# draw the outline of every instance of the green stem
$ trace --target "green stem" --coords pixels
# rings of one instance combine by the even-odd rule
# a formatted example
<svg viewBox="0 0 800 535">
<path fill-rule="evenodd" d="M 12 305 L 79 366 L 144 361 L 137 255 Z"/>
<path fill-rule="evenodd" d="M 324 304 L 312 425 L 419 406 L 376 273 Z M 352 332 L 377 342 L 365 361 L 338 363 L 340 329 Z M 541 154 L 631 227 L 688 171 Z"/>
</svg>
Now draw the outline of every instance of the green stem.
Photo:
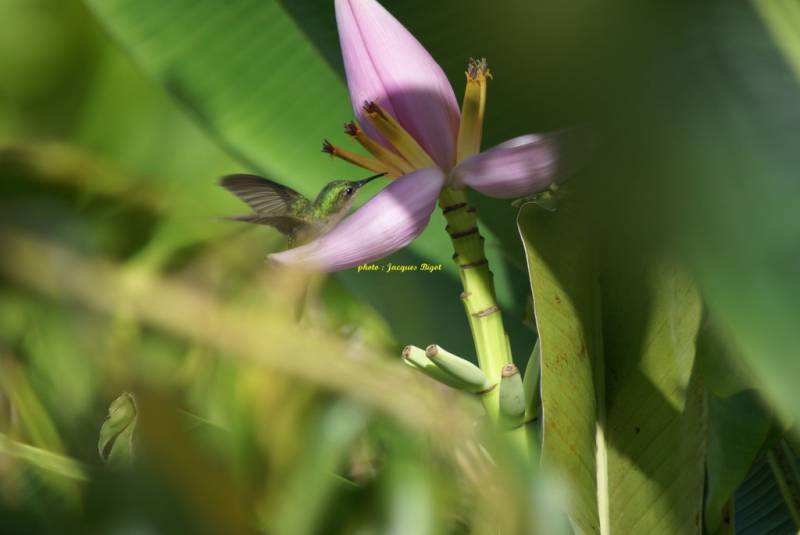
<svg viewBox="0 0 800 535">
<path fill-rule="evenodd" d="M 469 205 L 464 191 L 445 188 L 438 199 L 448 224 L 447 231 L 451 238 L 455 253 L 453 258 L 458 265 L 464 291 L 461 297 L 466 311 L 476 350 L 479 365 L 491 382 L 495 387 L 481 395 L 482 400 L 487 412 L 495 422 L 499 417 L 499 385 L 503 366 L 512 362 L 511 353 L 507 335 L 503 325 L 502 315 L 496 299 L 492 275 L 485 254 L 483 240 L 479 233 L 475 211 Z"/>
</svg>

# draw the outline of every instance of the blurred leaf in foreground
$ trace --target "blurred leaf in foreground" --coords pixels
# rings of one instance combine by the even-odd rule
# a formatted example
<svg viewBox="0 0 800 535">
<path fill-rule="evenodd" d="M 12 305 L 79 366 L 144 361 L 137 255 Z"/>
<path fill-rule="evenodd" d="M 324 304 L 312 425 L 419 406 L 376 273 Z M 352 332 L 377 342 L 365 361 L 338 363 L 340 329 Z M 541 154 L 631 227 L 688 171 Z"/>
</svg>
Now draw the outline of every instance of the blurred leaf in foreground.
<svg viewBox="0 0 800 535">
<path fill-rule="evenodd" d="M 34 467 L 45 470 L 53 474 L 72 480 L 83 481 L 88 479 L 85 467 L 80 463 L 68 457 L 40 448 L 14 440 L 0 432 L 0 457 L 7 456 L 25 462 Z"/>
<path fill-rule="evenodd" d="M 6 440 L 4 448 L 5 452 L 29 461 L 30 465 L 38 469 L 36 473 L 49 488 L 67 500 L 70 505 L 78 505 L 80 501 L 80 492 L 74 480 L 81 477 L 62 478 L 64 470 L 74 475 L 78 473 L 62 466 L 59 460 L 64 454 L 64 443 L 54 422 L 28 378 L 25 369 L 11 357 L 0 355 L 0 388 L 8 399 L 19 416 L 20 429 L 12 427 L 11 432 L 24 438 L 24 442 L 11 440 Z"/>
<path fill-rule="evenodd" d="M 325 509 L 341 482 L 336 475 L 342 467 L 348 450 L 353 442 L 364 429 L 367 422 L 367 414 L 363 409 L 348 402 L 340 402 L 327 410 L 320 419 L 306 450 L 300 459 L 299 465 L 281 498 L 281 503 L 273 533 L 284 535 L 305 535 L 319 532 L 319 524 L 324 518 Z"/>
</svg>

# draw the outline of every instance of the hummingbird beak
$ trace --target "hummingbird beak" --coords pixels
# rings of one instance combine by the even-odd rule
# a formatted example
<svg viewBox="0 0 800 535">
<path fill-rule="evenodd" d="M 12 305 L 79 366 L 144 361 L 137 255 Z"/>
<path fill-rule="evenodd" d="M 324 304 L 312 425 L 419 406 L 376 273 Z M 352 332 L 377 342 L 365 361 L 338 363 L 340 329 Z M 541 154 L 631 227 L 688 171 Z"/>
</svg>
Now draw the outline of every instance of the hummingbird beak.
<svg viewBox="0 0 800 535">
<path fill-rule="evenodd" d="M 386 175 L 386 173 L 380 173 L 356 182 L 356 185 L 360 188 L 362 187 L 371 181 L 375 179 Z"/>
</svg>

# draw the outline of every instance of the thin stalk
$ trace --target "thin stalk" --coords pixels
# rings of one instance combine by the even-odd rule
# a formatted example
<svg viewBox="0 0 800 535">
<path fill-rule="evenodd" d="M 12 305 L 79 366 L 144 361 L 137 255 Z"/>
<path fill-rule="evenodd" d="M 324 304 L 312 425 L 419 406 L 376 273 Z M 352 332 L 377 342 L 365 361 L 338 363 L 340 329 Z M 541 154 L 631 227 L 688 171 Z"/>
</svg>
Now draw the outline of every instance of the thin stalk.
<svg viewBox="0 0 800 535">
<path fill-rule="evenodd" d="M 601 315 L 595 312 L 594 331 L 593 339 L 595 344 L 593 353 L 595 357 L 593 369 L 597 409 L 597 420 L 595 432 L 597 476 L 597 495 L 600 530 L 600 535 L 606 535 L 611 532 L 610 527 L 609 482 L 608 477 L 607 418 L 605 384 L 605 357 L 603 352 Z M 594 302 L 599 312 L 601 296 L 599 285 L 594 286 Z"/>
<path fill-rule="evenodd" d="M 464 191 L 445 188 L 439 198 L 439 203 L 447 222 L 447 231 L 451 238 L 455 253 L 453 258 L 458 266 L 463 288 L 461 298 L 465 308 L 477 355 L 479 365 L 493 385 L 499 385 L 502 368 L 512 360 L 500 309 L 497 303 L 492 275 L 485 255 L 483 239 L 479 232 L 475 210 L 469 206 L 466 195 Z M 499 388 L 496 386 L 481 395 L 482 402 L 491 418 L 496 422 L 499 418 Z"/>
</svg>

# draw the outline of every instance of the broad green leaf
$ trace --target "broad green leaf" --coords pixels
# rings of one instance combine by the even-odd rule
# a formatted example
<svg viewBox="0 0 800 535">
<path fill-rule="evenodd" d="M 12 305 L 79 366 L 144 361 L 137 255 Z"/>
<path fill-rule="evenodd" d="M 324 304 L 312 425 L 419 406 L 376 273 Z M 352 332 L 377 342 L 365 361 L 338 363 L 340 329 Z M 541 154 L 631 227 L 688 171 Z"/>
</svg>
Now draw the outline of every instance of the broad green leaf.
<svg viewBox="0 0 800 535">
<path fill-rule="evenodd" d="M 708 474 L 704 521 L 705 527 L 709 532 L 716 532 L 722 524 L 724 507 L 736 490 L 745 480 L 770 430 L 771 424 L 771 417 L 760 404 L 753 391 L 741 391 L 729 397 L 718 397 L 711 393 L 707 393 L 708 407 L 708 437 L 707 470 Z"/>
<path fill-rule="evenodd" d="M 254 0 L 234 0 L 223 4 L 209 0 L 181 0 L 172 2 L 121 0 L 88 0 L 90 7 L 136 60 L 230 149 L 257 170 L 279 178 L 300 177 L 292 183 L 309 195 L 329 180 L 332 168 L 319 152 L 320 142 L 327 137 L 345 141 L 339 126 L 351 116 L 347 92 L 340 79 L 292 22 L 278 2 Z"/>
<path fill-rule="evenodd" d="M 669 261 L 641 265 L 635 260 L 624 266 L 617 260 L 603 272 L 603 331 L 606 381 L 607 441 L 608 457 L 609 525 L 612 533 L 698 533 L 701 527 L 704 475 L 706 418 L 703 388 L 694 370 L 695 348 L 701 316 L 701 298 L 691 278 Z"/>
<path fill-rule="evenodd" d="M 553 213 L 528 204 L 520 212 L 519 226 L 527 252 L 542 355 L 543 462 L 550 462 L 565 476 L 572 497 L 570 513 L 578 531 L 610 533 L 697 533 L 701 527 L 705 448 L 705 408 L 702 388 L 694 370 L 695 344 L 701 316 L 701 300 L 690 278 L 670 262 L 652 263 L 635 257 L 613 257 L 601 266 L 594 258 L 592 237 L 576 204 L 568 204 Z"/>
<path fill-rule="evenodd" d="M 550 213 L 533 204 L 525 204 L 520 211 L 518 223 L 528 259 L 540 348 L 542 436 L 541 452 L 543 465 L 551 467 L 564 480 L 568 493 L 569 513 L 577 533 L 600 533 L 600 522 L 598 504 L 598 475 L 595 449 L 598 411 L 598 388 L 593 364 L 603 362 L 599 324 L 599 307 L 596 275 L 579 221 L 569 212 Z"/>
<path fill-rule="evenodd" d="M 800 344 L 800 332 L 797 328 L 800 283 L 796 273 L 800 260 L 797 245 L 800 234 L 800 219 L 793 216 L 800 191 L 796 173 L 800 161 L 796 147 L 800 86 L 769 34 L 748 5 L 736 2 L 719 9 L 714 41 L 718 50 L 725 50 L 726 64 L 709 70 L 702 92 L 692 91 L 694 96 L 684 111 L 686 136 L 676 148 L 685 156 L 686 167 L 677 169 L 684 174 L 675 186 L 692 188 L 691 202 L 682 223 L 682 237 L 712 315 L 722 333 L 734 343 L 738 353 L 769 400 L 796 418 L 800 417 L 800 392 L 794 379 L 800 375 L 800 362 L 795 351 Z M 762 5 L 789 5 L 783 2 L 757 2 Z M 691 177 L 704 177 L 695 185 L 690 185 Z M 785 23 L 796 25 L 796 21 L 785 19 Z"/>
</svg>

